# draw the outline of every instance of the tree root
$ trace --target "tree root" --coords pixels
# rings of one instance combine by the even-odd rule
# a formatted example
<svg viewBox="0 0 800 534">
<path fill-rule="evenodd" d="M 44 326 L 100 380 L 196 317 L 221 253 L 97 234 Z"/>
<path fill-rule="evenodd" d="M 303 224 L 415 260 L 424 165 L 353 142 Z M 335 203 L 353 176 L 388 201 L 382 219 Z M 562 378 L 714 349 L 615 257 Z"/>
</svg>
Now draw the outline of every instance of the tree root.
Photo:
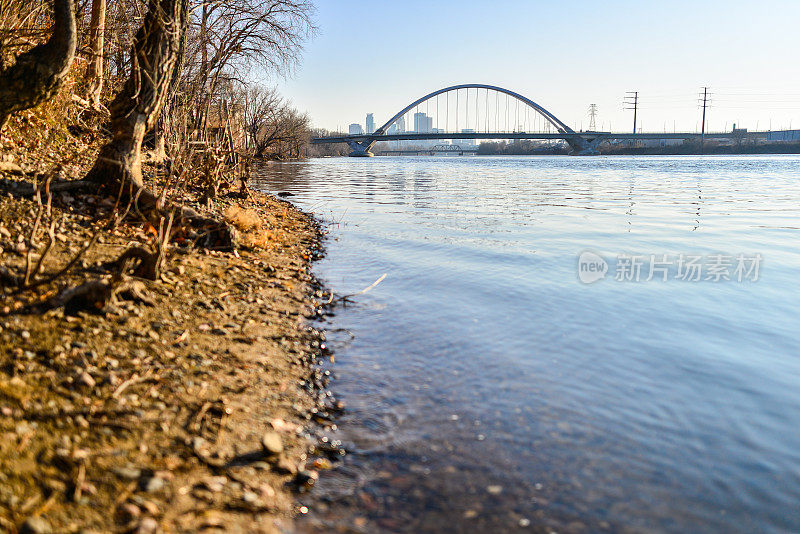
<svg viewBox="0 0 800 534">
<path fill-rule="evenodd" d="M 151 252 L 141 247 L 135 246 L 127 249 L 114 263 L 118 268 L 118 273 L 125 274 L 131 269 L 133 270 L 133 275 L 137 277 L 153 281 L 159 280 L 161 276 L 161 271 L 164 261 L 164 255 L 158 251 Z"/>
<path fill-rule="evenodd" d="M 66 289 L 60 293 L 49 302 L 48 308 L 53 309 L 63 307 L 66 314 L 74 314 L 80 311 L 87 311 L 95 313 L 100 313 L 114 306 L 119 302 L 119 298 L 136 301 L 152 306 L 154 302 L 145 295 L 146 288 L 143 282 L 136 280 L 124 279 L 120 277 L 115 277 L 108 281 L 93 280 L 80 285 Z"/>
</svg>

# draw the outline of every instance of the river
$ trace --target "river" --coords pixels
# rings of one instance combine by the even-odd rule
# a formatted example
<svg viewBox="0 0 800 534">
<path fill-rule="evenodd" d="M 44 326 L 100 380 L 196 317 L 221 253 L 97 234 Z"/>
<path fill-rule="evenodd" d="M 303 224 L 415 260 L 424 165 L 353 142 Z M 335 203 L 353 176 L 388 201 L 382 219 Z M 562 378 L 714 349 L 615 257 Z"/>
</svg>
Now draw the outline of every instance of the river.
<svg viewBox="0 0 800 534">
<path fill-rule="evenodd" d="M 348 406 L 329 439 L 342 440 L 349 452 L 338 468 L 323 474 L 314 492 L 302 498 L 311 511 L 299 526 L 309 530 L 436 532 L 521 531 L 800 532 L 800 320 L 797 285 L 800 278 L 800 158 L 795 156 L 715 157 L 448 157 L 323 158 L 264 167 L 256 178 L 257 188 L 292 194 L 290 200 L 328 223 L 327 256 L 316 265 L 317 275 L 338 294 L 356 293 L 386 273 L 385 280 L 321 323 L 335 352 L 331 390 Z"/>
</svg>

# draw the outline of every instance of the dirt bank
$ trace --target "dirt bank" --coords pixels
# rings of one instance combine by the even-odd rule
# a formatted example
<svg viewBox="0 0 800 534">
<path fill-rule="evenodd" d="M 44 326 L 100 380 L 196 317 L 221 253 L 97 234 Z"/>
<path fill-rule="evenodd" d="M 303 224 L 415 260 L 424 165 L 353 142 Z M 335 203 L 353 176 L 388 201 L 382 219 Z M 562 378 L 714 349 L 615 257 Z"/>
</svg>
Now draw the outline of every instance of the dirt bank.
<svg viewBox="0 0 800 534">
<path fill-rule="evenodd" d="M 216 202 L 214 211 L 247 228 L 252 247 L 234 252 L 220 252 L 170 245 L 166 270 L 157 282 L 140 281 L 102 309 L 76 305 L 48 309 L 63 290 L 106 275 L 108 265 L 132 244 L 153 242 L 157 230 L 147 224 L 127 223 L 101 235 L 66 275 L 33 291 L 19 293 L 7 280 L 25 271 L 27 237 L 39 211 L 33 197 L 9 193 L 31 178 L 0 173 L 0 239 L 3 286 L 0 307 L 0 532 L 192 532 L 205 529 L 233 532 L 271 532 L 290 528 L 294 507 L 294 492 L 311 484 L 328 461 L 307 459 L 310 426 L 329 420 L 323 406 L 332 402 L 321 390 L 325 378 L 313 365 L 324 349 L 323 336 L 306 325 L 325 299 L 309 272 L 310 263 L 319 252 L 320 230 L 312 219 L 278 198 L 252 193 L 248 199 L 228 198 Z M 107 199 L 69 192 L 53 194 L 54 244 L 38 279 L 59 270 L 87 244 L 111 207 Z"/>
</svg>

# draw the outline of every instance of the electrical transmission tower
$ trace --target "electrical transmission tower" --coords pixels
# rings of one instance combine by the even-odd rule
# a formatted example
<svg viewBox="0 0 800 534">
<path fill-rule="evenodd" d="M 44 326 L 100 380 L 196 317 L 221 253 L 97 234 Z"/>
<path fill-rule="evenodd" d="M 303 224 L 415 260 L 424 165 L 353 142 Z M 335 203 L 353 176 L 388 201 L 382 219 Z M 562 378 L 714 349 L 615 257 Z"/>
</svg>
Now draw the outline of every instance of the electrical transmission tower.
<svg viewBox="0 0 800 534">
<path fill-rule="evenodd" d="M 597 105 L 592 103 L 589 108 L 589 114 L 590 120 L 589 127 L 589 131 L 596 131 L 596 125 Z"/>
</svg>

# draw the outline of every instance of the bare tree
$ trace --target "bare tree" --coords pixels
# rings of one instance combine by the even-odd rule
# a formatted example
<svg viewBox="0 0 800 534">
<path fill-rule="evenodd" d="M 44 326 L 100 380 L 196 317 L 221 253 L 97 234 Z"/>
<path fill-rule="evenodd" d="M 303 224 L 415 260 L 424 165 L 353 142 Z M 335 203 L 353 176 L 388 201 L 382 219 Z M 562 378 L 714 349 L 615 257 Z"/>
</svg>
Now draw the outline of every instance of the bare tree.
<svg viewBox="0 0 800 534">
<path fill-rule="evenodd" d="M 122 90 L 113 101 L 110 108 L 112 118 L 111 127 L 113 139 L 102 148 L 93 168 L 86 177 L 102 186 L 110 186 L 115 193 L 123 186 L 127 195 L 136 199 L 140 209 L 151 210 L 157 207 L 157 198 L 144 187 L 141 170 L 141 147 L 145 133 L 153 127 L 167 98 L 180 52 L 182 36 L 186 26 L 187 0 L 150 0 L 146 17 L 135 38 L 131 56 L 132 71 Z"/>
<path fill-rule="evenodd" d="M 241 95 L 241 104 L 243 115 L 244 128 L 247 135 L 247 146 L 256 151 L 260 143 L 259 134 L 265 124 L 274 120 L 279 109 L 283 107 L 283 101 L 276 88 L 267 88 L 261 85 L 253 84 L 244 88 Z"/>
<path fill-rule="evenodd" d="M 314 29 L 312 21 L 313 5 L 307 0 L 231 0 L 224 2 L 217 0 L 199 0 L 201 9 L 191 21 L 193 37 L 190 46 L 197 60 L 193 63 L 187 63 L 187 79 L 194 80 L 193 87 L 202 105 L 197 108 L 196 127 L 203 129 L 214 96 L 221 82 L 235 80 L 244 82 L 237 74 L 256 66 L 267 72 L 283 73 L 292 68 L 302 47 L 302 42 Z"/>
<path fill-rule="evenodd" d="M 89 31 L 89 46 L 91 55 L 86 74 L 86 98 L 93 108 L 98 109 L 101 107 L 100 99 L 104 81 L 104 50 L 105 38 L 106 0 L 93 0 L 92 4 L 91 17 Z"/>
<path fill-rule="evenodd" d="M 52 98 L 56 94 L 63 83 L 75 56 L 77 33 L 73 0 L 53 0 L 53 27 L 51 37 L 44 43 L 36 46 L 18 56 L 13 64 L 0 70 L 0 128 L 5 124 L 12 113 L 33 107 Z"/>
</svg>

